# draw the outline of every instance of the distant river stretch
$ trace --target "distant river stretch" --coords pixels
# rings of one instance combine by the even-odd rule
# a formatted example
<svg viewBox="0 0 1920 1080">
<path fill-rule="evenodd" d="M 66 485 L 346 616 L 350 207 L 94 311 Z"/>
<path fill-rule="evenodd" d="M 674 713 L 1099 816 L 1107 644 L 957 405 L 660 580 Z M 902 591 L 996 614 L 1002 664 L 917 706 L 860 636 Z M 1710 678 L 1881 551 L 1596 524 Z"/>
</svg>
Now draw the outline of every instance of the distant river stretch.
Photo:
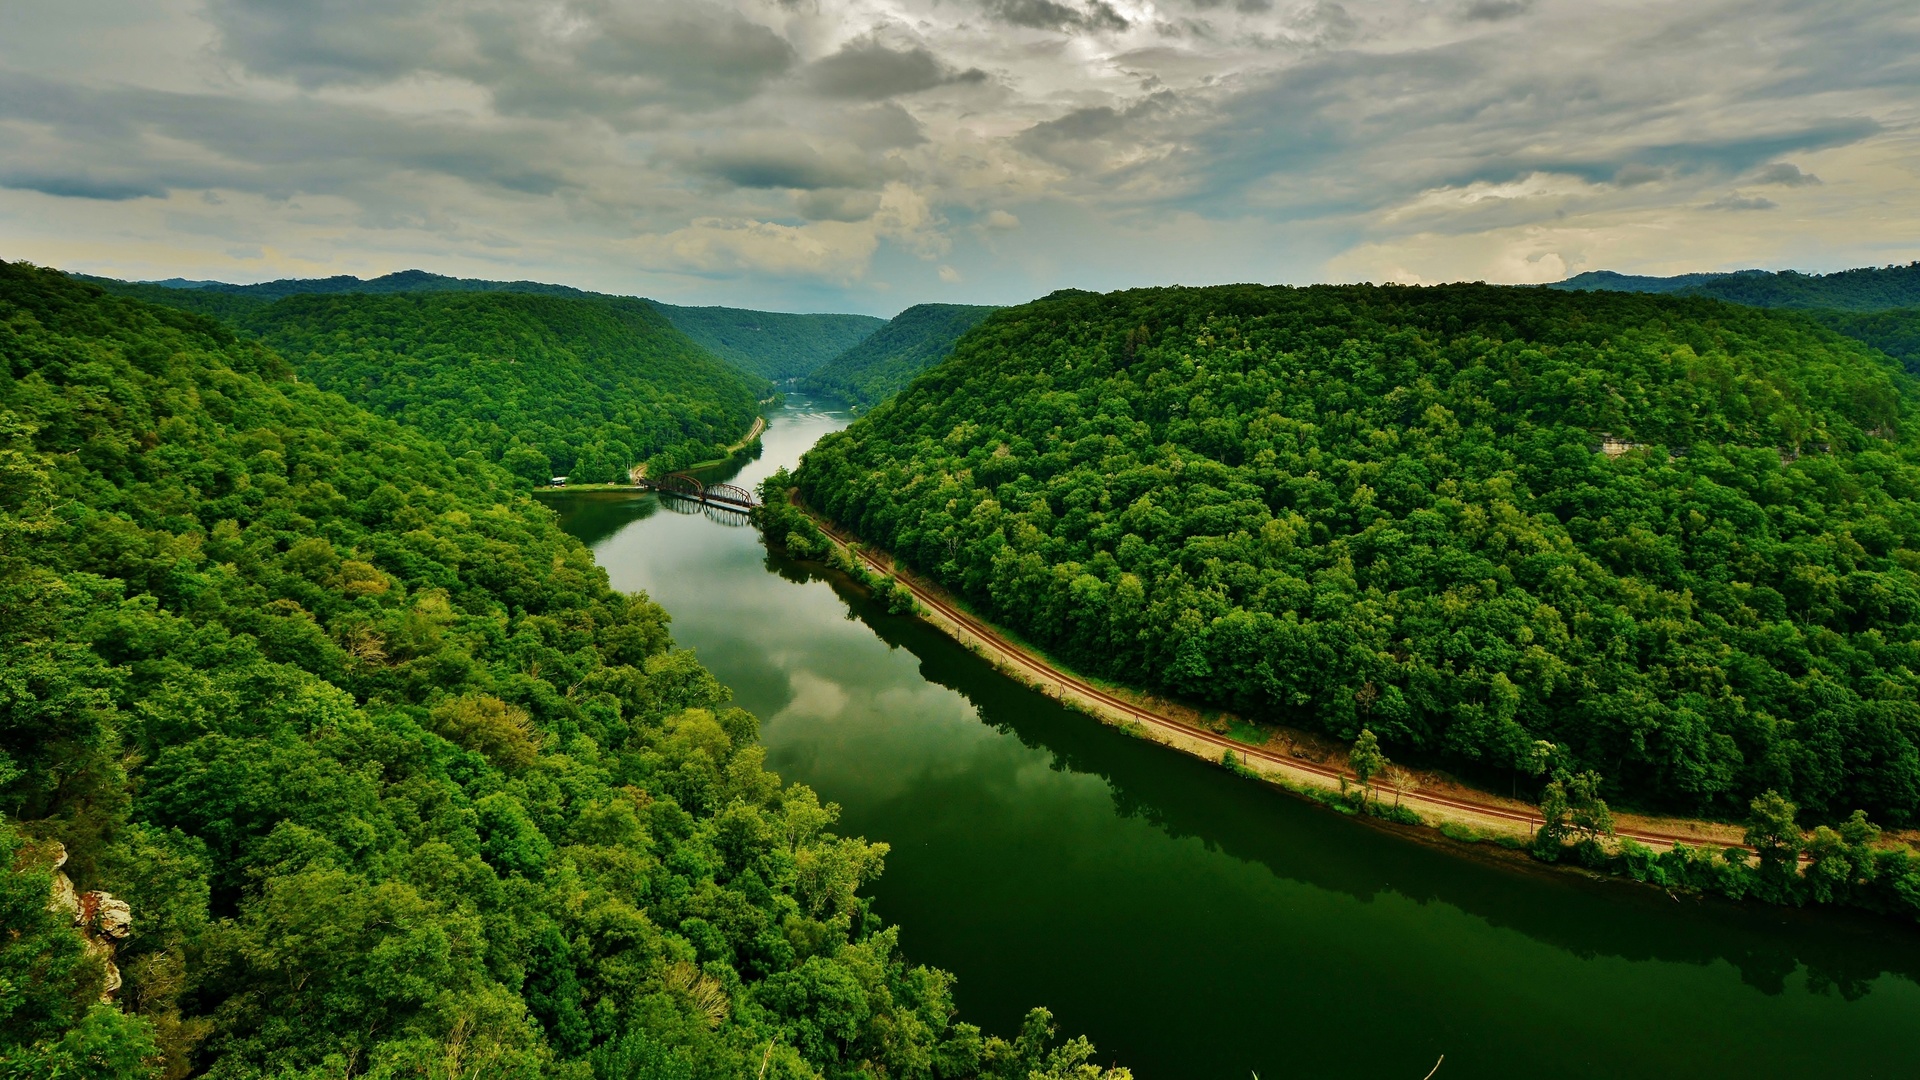
<svg viewBox="0 0 1920 1080">
<path fill-rule="evenodd" d="M 954 972 L 962 1018 L 1010 1036 L 1030 1005 L 1049 1006 L 1064 1032 L 1089 1035 L 1102 1061 L 1128 1065 L 1140 1080 L 1215 1078 L 1420 1080 L 1444 1053 L 1437 1080 L 1468 1078 L 1920 1078 L 1920 929 L 1864 918 L 1749 908 L 1476 857 L 1347 819 L 1063 710 L 912 618 L 887 616 L 819 567 L 769 555 L 755 531 L 664 507 L 652 496 L 578 494 L 548 499 L 623 590 L 644 590 L 673 613 L 672 631 L 761 718 L 771 767 L 844 807 L 841 829 L 893 847 L 873 896 L 913 959 Z M 750 486 L 850 420 L 844 412 L 796 399 L 772 420 L 763 457 L 727 479 Z"/>
</svg>

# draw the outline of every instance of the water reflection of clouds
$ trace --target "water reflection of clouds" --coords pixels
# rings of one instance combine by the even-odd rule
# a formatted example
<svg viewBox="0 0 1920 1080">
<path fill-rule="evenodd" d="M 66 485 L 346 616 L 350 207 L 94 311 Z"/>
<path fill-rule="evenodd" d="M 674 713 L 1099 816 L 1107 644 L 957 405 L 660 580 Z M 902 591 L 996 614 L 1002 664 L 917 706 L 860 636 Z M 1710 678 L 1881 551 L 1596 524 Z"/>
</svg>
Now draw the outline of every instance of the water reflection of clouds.
<svg viewBox="0 0 1920 1080">
<path fill-rule="evenodd" d="M 807 719 L 826 721 L 837 720 L 845 711 L 851 696 L 847 689 L 837 682 L 816 676 L 809 672 L 790 669 L 786 671 L 793 693 L 788 705 L 774 720 Z"/>
<path fill-rule="evenodd" d="M 981 770 L 983 756 L 1000 757 L 1005 740 L 979 722 L 976 712 L 962 697 L 937 686 L 901 682 L 902 673 L 866 662 L 871 675 L 840 681 L 801 664 L 786 669 L 792 696 L 786 706 L 765 723 L 764 736 L 776 765 L 799 769 L 829 798 L 876 803 L 892 802 L 927 783 Z M 838 656 L 886 648 L 870 636 L 866 646 L 840 652 Z"/>
</svg>

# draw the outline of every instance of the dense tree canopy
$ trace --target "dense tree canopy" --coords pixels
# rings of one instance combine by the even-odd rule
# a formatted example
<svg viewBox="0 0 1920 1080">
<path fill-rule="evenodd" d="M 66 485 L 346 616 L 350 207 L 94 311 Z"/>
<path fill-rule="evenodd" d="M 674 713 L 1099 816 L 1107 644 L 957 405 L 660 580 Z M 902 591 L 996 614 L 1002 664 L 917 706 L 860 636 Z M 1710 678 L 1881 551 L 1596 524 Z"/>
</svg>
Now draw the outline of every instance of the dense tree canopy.
<svg viewBox="0 0 1920 1080">
<path fill-rule="evenodd" d="M 1821 324 L 1882 351 L 1900 362 L 1909 373 L 1920 374 L 1920 307 L 1869 312 L 1815 311 L 1808 314 Z"/>
<path fill-rule="evenodd" d="M 807 374 L 879 329 L 886 320 L 864 315 L 765 312 L 738 308 L 679 306 L 648 300 L 673 326 L 739 370 L 763 379 L 783 379 Z M 163 283 L 138 283 L 86 276 L 82 278 L 115 292 L 207 314 L 235 319 L 285 297 L 308 295 L 493 292 L 569 297 L 619 303 L 633 298 L 590 292 L 567 286 L 528 281 L 496 281 L 450 277 L 410 269 L 367 280 L 348 275 L 314 279 L 285 279 L 249 285 L 179 280 Z"/>
<path fill-rule="evenodd" d="M 657 303 L 657 307 L 675 326 L 704 347 L 744 371 L 768 379 L 780 380 L 805 376 L 885 326 L 885 320 L 866 315 L 774 313 L 722 307 L 686 307 Z"/>
<path fill-rule="evenodd" d="M 648 462 L 655 475 L 717 456 L 751 426 L 764 385 L 720 363 L 673 328 L 645 301 L 482 293 L 315 296 L 291 297 L 258 312 L 244 323 L 295 363 L 302 376 L 442 440 L 455 455 L 476 450 L 536 484 L 557 472 L 579 482 L 621 482 L 636 463 Z"/>
<path fill-rule="evenodd" d="M 808 454 L 796 481 L 813 504 L 1081 666 L 1104 675 L 1352 739 L 1364 726 L 1393 757 L 1423 756 L 1485 771 L 1598 770 L 1612 799 L 1741 817 L 1753 796 L 1772 788 L 1821 821 L 1862 809 L 1894 825 L 1920 820 L 1920 423 L 1913 384 L 1888 360 L 1803 319 L 1697 299 L 1472 286 L 1160 289 L 1099 296 L 1071 292 L 996 314 L 966 337 L 949 361 Z"/>
<path fill-rule="evenodd" d="M 860 406 L 871 406 L 906 387 L 917 375 L 945 359 L 961 336 L 997 309 L 987 306 L 924 304 L 906 309 L 875 333 L 813 372 L 803 383 L 804 388 Z"/>
<path fill-rule="evenodd" d="M 664 613 L 644 597 L 614 593 L 586 550 L 483 456 L 460 455 L 301 380 L 278 354 L 199 316 L 153 307 L 20 264 L 0 264 L 0 915 L 0 1076 L 570 1077 L 1084 1077 L 1085 1042 L 1056 1043 L 1043 1013 L 1012 1043 L 954 1022 L 946 974 L 910 965 L 856 890 L 880 870 L 884 846 L 833 835 L 834 808 L 763 770 L 755 723 L 689 654 L 671 648 Z M 108 890 L 132 903 L 134 931 L 114 959 L 127 979 L 115 1006 L 97 1005 L 103 970 L 48 910 L 51 842 L 64 842 L 76 887 Z M 422 304 L 385 310 L 442 314 L 462 309 Z"/>
<path fill-rule="evenodd" d="M 1590 271 L 1554 284 L 1553 288 L 1571 290 L 1601 290 L 1675 294 L 1708 297 L 1759 307 L 1863 312 L 1920 306 L 1920 261 L 1903 266 L 1865 267 L 1825 274 L 1806 274 L 1791 270 L 1772 272 L 1753 270 L 1725 273 L 1700 273 L 1666 277 L 1626 275 L 1605 271 Z"/>
<path fill-rule="evenodd" d="M 216 313 L 285 354 L 300 376 L 425 432 L 460 454 L 478 452 L 531 484 L 544 484 L 550 475 L 570 475 L 575 482 L 619 482 L 634 464 L 649 461 L 656 474 L 716 456 L 750 427 L 766 384 L 722 364 L 669 325 L 646 301 L 607 297 L 465 292 L 296 294 L 265 304 L 249 299 L 236 308 L 229 293 L 149 287 L 174 306 Z"/>
<path fill-rule="evenodd" d="M 424 292 L 507 292 L 577 297 L 603 296 L 568 286 L 523 280 L 509 281 L 456 278 L 415 269 L 364 279 L 349 274 L 322 278 L 291 278 L 251 284 L 238 284 L 207 280 L 172 279 L 161 282 L 137 283 L 84 275 L 74 275 L 113 291 L 149 297 L 154 289 L 251 299 L 262 304 L 295 295 L 382 294 Z"/>
<path fill-rule="evenodd" d="M 1823 275 L 1811 275 L 1789 270 L 1766 274 L 1742 274 L 1721 276 L 1684 290 L 1686 294 L 1712 297 L 1751 306 L 1803 309 L 1826 309 L 1861 312 L 1920 306 L 1920 261 L 1903 266 L 1857 268 Z"/>
</svg>

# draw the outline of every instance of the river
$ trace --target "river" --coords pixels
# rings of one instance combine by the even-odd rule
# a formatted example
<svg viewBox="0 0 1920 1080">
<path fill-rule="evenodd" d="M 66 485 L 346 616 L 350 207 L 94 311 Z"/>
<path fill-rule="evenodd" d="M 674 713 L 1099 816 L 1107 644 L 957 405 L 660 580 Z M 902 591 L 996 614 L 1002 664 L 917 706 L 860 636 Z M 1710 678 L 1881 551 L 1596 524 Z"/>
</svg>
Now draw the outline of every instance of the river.
<svg viewBox="0 0 1920 1080">
<path fill-rule="evenodd" d="M 1445 1054 L 1437 1079 L 1538 1077 L 1844 1078 L 1920 1076 L 1920 929 L 1874 919 L 1733 905 L 1518 863 L 1434 838 L 1347 819 L 1062 709 L 913 618 L 889 616 L 825 568 L 770 555 L 754 530 L 664 508 L 653 496 L 557 494 L 547 499 L 623 590 L 644 590 L 673 613 L 673 632 L 761 718 L 771 767 L 844 807 L 841 830 L 891 844 L 885 874 L 869 891 L 913 959 L 955 972 L 962 1018 L 1010 1036 L 1028 1007 L 1044 1003 L 1067 1033 L 1083 1033 L 1142 1080 L 1259 1076 L 1418 1080 Z M 845 413 L 795 399 L 772 419 L 761 456 L 731 479 L 750 486 L 850 420 Z"/>
</svg>

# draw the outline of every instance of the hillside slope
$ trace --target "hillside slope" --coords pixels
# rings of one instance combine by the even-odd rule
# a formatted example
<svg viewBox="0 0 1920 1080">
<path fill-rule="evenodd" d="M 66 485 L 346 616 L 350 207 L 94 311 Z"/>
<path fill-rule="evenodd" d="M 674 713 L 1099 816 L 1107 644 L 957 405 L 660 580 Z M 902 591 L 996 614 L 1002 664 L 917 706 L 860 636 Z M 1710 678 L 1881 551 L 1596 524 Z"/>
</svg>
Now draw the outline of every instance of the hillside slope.
<svg viewBox="0 0 1920 1080">
<path fill-rule="evenodd" d="M 722 307 L 682 307 L 655 303 L 674 325 L 703 346 L 744 371 L 775 381 L 806 376 L 885 326 L 886 320 L 864 315 L 774 313 Z"/>
<path fill-rule="evenodd" d="M 1695 299 L 1477 286 L 1170 289 L 1056 296 L 1002 312 L 967 336 L 950 360 L 809 453 L 796 479 L 811 503 L 1089 672 L 1349 738 L 1369 726 L 1390 751 L 1528 783 L 1546 766 L 1598 769 L 1611 796 L 1644 806 L 1733 814 L 1771 787 L 1819 819 L 1863 809 L 1892 825 L 1920 821 L 1920 422 L 1913 384 L 1882 357 L 1799 318 Z"/>
<path fill-rule="evenodd" d="M 646 461 L 657 474 L 713 457 L 752 425 L 765 385 L 718 361 L 675 329 L 647 302 L 636 299 L 452 292 L 423 294 L 294 296 L 242 316 L 238 323 L 290 358 L 303 377 L 443 440 L 456 454 L 475 450 L 534 484 L 558 473 L 582 482 L 621 481 L 633 464 Z"/>
<path fill-rule="evenodd" d="M 1864 312 L 1834 311 L 1812 311 L 1807 314 L 1822 325 L 1880 350 L 1901 363 L 1910 374 L 1920 374 L 1920 307 Z"/>
<path fill-rule="evenodd" d="M 1678 293 L 1734 275 L 1766 275 L 1767 271 L 1747 270 L 1728 273 L 1704 272 L 1668 276 L 1631 275 L 1605 270 L 1584 272 L 1562 281 L 1549 284 L 1550 288 L 1572 291 L 1614 291 L 1665 294 Z"/>
<path fill-rule="evenodd" d="M 886 320 L 864 315 L 765 312 L 725 307 L 686 307 L 646 300 L 683 333 L 740 370 L 757 377 L 774 380 L 806 375 L 883 326 Z M 282 298 L 306 295 L 499 292 L 598 299 L 621 304 L 633 299 L 589 292 L 566 286 L 528 281 L 494 281 L 448 277 L 410 269 L 367 280 L 345 275 L 321 279 L 287 279 L 248 285 L 178 279 L 163 283 L 137 283 L 79 275 L 75 276 L 121 294 L 219 317 L 236 318 Z"/>
<path fill-rule="evenodd" d="M 301 1076 L 676 1077 L 926 1075 L 1065 1078 L 1092 1048 L 987 1038 L 953 1019 L 948 975 L 908 964 L 857 888 L 879 871 L 885 848 L 831 833 L 836 810 L 763 770 L 755 723 L 689 655 L 670 648 L 665 613 L 644 597 L 615 593 L 590 555 L 501 471 L 299 381 L 280 356 L 205 319 L 110 296 L 49 271 L 0 262 L 0 748 L 1 1073 L 108 1078 Z M 114 1004 L 99 1004 L 104 973 L 66 917 L 48 909 L 58 842 L 76 888 L 108 890 L 131 905 L 132 929 L 112 958 L 126 980 Z"/>
<path fill-rule="evenodd" d="M 267 302 L 302 295 L 379 294 L 427 292 L 504 292 L 581 297 L 597 295 L 574 287 L 525 280 L 505 281 L 458 278 L 412 269 L 366 279 L 350 275 L 337 275 L 325 278 L 291 278 L 251 284 L 238 284 L 207 280 L 170 279 L 166 281 L 139 283 L 82 275 L 74 276 L 117 292 L 124 286 L 142 286 L 248 298 Z M 143 299 L 153 294 L 142 292 Z"/>
<path fill-rule="evenodd" d="M 1793 271 L 1770 272 L 1751 270 L 1722 274 L 1691 274 L 1665 278 L 1623 275 L 1607 271 L 1588 272 L 1549 286 L 1561 290 L 1604 290 L 1705 296 L 1756 307 L 1814 309 L 1861 312 L 1920 307 L 1920 261 L 1908 265 L 1860 268 L 1814 276 Z"/>
<path fill-rule="evenodd" d="M 802 384 L 806 389 L 840 398 L 854 405 L 871 406 L 902 389 L 922 372 L 945 359 L 961 336 L 995 311 L 997 307 L 938 304 L 922 304 L 906 309 L 869 337 L 813 372 Z"/>
</svg>

